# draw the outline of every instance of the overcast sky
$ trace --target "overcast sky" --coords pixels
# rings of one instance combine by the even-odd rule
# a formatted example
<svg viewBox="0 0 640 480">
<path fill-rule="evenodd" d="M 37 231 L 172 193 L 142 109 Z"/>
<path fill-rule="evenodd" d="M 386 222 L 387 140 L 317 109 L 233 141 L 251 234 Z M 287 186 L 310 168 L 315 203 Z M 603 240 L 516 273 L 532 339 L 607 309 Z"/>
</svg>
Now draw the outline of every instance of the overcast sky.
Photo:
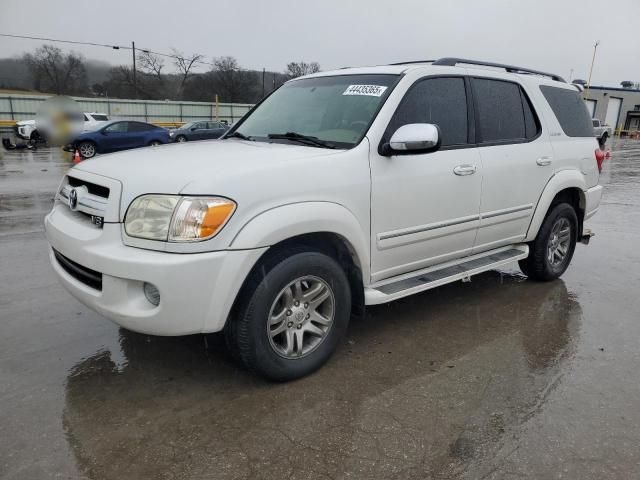
<svg viewBox="0 0 640 480">
<path fill-rule="evenodd" d="M 0 0 L 0 33 L 16 34 L 125 45 L 135 40 L 137 46 L 167 53 L 174 47 L 186 53 L 200 53 L 209 57 L 232 55 L 246 68 L 281 70 L 292 60 L 318 61 L 324 70 L 346 66 L 380 64 L 407 60 L 457 56 L 509 63 L 553 72 L 568 78 L 573 68 L 573 78 L 587 78 L 595 41 L 600 40 L 592 83 L 616 86 L 623 80 L 640 81 L 640 0 L 529 0 L 402 0 L 382 1 L 318 0 L 311 2 L 288 0 L 229 0 L 222 2 L 198 0 L 30 0 L 23 2 Z M 71 48 L 85 56 L 116 64 L 130 62 L 130 52 L 103 48 L 59 45 L 63 49 Z M 0 57 L 19 55 L 38 46 L 41 42 L 0 37 Z"/>
</svg>

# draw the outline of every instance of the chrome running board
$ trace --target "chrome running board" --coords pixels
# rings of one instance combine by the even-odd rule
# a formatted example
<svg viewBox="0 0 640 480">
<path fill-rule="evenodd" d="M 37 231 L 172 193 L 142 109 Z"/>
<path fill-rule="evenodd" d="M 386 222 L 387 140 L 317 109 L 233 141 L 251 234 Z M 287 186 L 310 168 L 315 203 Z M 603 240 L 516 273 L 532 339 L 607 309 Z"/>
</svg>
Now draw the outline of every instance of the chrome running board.
<svg viewBox="0 0 640 480">
<path fill-rule="evenodd" d="M 365 305 L 372 305 L 384 303 L 459 280 L 466 280 L 475 275 L 527 257 L 529 252 L 528 244 L 518 244 L 492 250 L 452 261 L 378 282 L 365 288 Z"/>
</svg>

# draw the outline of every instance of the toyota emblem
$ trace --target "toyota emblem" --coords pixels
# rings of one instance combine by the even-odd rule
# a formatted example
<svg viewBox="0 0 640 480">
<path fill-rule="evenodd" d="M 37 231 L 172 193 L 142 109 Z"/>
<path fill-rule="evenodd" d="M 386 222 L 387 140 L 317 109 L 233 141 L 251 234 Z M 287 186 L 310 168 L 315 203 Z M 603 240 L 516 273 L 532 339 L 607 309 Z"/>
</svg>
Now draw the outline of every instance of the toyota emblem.
<svg viewBox="0 0 640 480">
<path fill-rule="evenodd" d="M 78 195 L 77 190 L 74 188 L 70 190 L 68 197 L 68 201 L 69 207 L 71 210 L 75 210 L 77 206 L 78 199 Z"/>
</svg>

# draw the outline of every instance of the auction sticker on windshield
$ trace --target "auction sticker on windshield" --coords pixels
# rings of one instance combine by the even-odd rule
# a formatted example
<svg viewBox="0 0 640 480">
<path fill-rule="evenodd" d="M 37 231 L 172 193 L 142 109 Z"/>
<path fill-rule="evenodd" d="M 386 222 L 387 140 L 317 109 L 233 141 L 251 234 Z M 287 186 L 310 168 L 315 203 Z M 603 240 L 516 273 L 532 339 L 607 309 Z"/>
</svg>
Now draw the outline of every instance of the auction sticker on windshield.
<svg viewBox="0 0 640 480">
<path fill-rule="evenodd" d="M 349 85 L 342 95 L 360 95 L 380 97 L 385 91 L 388 87 L 384 86 L 372 85 Z"/>
</svg>

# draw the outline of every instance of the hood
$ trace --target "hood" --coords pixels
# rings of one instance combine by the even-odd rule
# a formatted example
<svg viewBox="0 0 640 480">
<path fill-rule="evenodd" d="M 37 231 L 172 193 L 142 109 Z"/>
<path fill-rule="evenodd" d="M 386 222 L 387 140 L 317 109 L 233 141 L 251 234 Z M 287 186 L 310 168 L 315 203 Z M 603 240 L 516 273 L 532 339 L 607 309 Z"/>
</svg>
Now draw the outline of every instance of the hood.
<svg viewBox="0 0 640 480">
<path fill-rule="evenodd" d="M 220 195 L 233 196 L 239 188 L 246 189 L 248 185 L 258 185 L 267 172 L 271 175 L 277 169 L 282 169 L 285 176 L 305 168 L 304 163 L 320 157 L 339 155 L 345 151 L 284 144 L 246 141 L 230 139 L 166 145 L 144 148 L 100 156 L 83 162 L 73 168 L 118 180 L 123 186 L 121 206 L 124 210 L 135 197 L 146 193 Z"/>
</svg>

